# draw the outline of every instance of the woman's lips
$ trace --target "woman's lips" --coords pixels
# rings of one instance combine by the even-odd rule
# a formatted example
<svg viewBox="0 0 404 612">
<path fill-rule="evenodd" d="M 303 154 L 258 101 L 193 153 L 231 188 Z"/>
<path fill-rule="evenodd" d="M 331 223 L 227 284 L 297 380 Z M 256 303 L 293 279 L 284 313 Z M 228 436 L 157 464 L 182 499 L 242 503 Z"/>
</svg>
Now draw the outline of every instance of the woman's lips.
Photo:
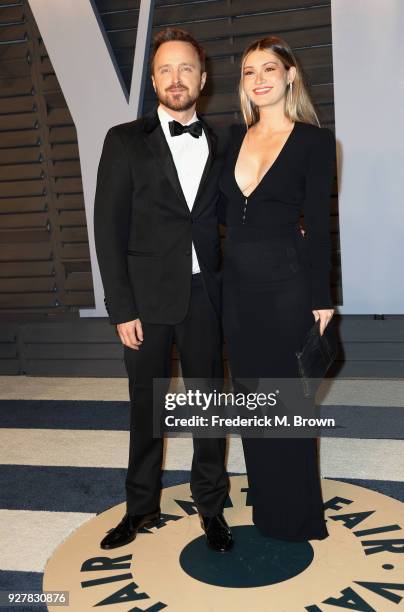
<svg viewBox="0 0 404 612">
<path fill-rule="evenodd" d="M 254 94 L 259 95 L 263 95 L 267 93 L 271 90 L 272 90 L 272 87 L 267 87 L 263 88 L 264 87 L 260 88 L 253 89 Z"/>
</svg>

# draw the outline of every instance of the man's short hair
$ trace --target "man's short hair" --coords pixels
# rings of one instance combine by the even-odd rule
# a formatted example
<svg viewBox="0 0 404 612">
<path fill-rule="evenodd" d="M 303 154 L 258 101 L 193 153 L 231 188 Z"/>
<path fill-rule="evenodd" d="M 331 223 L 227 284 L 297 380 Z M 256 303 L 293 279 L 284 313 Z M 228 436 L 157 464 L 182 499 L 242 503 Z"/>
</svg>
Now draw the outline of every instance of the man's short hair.
<svg viewBox="0 0 404 612">
<path fill-rule="evenodd" d="M 173 41 L 180 41 L 189 43 L 193 46 L 198 55 L 201 67 L 201 72 L 205 72 L 206 57 L 204 49 L 201 46 L 189 32 L 179 28 L 169 27 L 155 34 L 153 42 L 153 47 L 151 61 L 151 72 L 153 75 L 154 67 L 154 61 L 157 51 L 162 44 Z"/>
</svg>

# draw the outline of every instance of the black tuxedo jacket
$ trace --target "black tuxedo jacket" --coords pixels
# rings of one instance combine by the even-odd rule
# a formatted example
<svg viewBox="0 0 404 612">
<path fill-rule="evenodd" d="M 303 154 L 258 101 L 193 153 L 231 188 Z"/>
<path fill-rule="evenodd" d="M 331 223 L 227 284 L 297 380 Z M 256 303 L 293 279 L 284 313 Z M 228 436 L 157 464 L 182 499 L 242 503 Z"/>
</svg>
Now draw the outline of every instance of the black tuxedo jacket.
<svg viewBox="0 0 404 612">
<path fill-rule="evenodd" d="M 134 121 L 113 126 L 106 134 L 98 169 L 94 211 L 95 244 L 105 296 L 105 302 L 111 323 L 116 324 L 139 318 L 145 323 L 176 324 L 186 317 L 190 295 L 192 271 L 191 242 L 194 243 L 204 283 L 213 306 L 219 317 L 221 310 L 221 297 L 220 248 L 217 217 L 218 183 L 226 142 L 225 133 L 219 138 L 201 118 L 209 147 L 209 155 L 193 207 L 190 212 L 182 191 L 173 159 L 156 111 Z"/>
</svg>

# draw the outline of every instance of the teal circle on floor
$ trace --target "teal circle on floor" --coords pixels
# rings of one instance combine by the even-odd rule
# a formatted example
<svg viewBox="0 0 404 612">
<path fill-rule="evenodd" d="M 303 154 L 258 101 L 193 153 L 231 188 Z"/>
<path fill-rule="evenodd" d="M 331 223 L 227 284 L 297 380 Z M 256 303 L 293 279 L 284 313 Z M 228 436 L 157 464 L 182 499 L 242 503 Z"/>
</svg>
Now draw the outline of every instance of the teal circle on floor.
<svg viewBox="0 0 404 612">
<path fill-rule="evenodd" d="M 253 525 L 231 526 L 235 544 L 229 552 L 221 553 L 209 549 L 206 545 L 206 539 L 204 535 L 193 540 L 182 550 L 179 561 L 182 569 L 191 577 L 204 583 L 216 586 L 232 588 L 249 588 L 266 586 L 279 583 L 297 576 L 309 566 L 314 556 L 313 548 L 308 541 L 298 542 L 288 542 L 261 535 L 257 528 Z"/>
</svg>

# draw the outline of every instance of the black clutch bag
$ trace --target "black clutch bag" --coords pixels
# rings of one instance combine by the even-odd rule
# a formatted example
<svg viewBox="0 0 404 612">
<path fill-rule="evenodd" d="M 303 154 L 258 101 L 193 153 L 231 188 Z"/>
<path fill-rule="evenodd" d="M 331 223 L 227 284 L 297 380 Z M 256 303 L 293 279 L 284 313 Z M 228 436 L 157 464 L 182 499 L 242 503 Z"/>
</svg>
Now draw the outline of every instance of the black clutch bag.
<svg viewBox="0 0 404 612">
<path fill-rule="evenodd" d="M 301 351 L 296 352 L 300 378 L 302 382 L 304 397 L 309 398 L 314 397 L 322 379 L 335 359 L 337 352 L 337 344 L 333 317 L 326 327 L 322 336 L 319 331 L 320 325 L 320 320 L 317 320 L 308 333 Z"/>
</svg>

